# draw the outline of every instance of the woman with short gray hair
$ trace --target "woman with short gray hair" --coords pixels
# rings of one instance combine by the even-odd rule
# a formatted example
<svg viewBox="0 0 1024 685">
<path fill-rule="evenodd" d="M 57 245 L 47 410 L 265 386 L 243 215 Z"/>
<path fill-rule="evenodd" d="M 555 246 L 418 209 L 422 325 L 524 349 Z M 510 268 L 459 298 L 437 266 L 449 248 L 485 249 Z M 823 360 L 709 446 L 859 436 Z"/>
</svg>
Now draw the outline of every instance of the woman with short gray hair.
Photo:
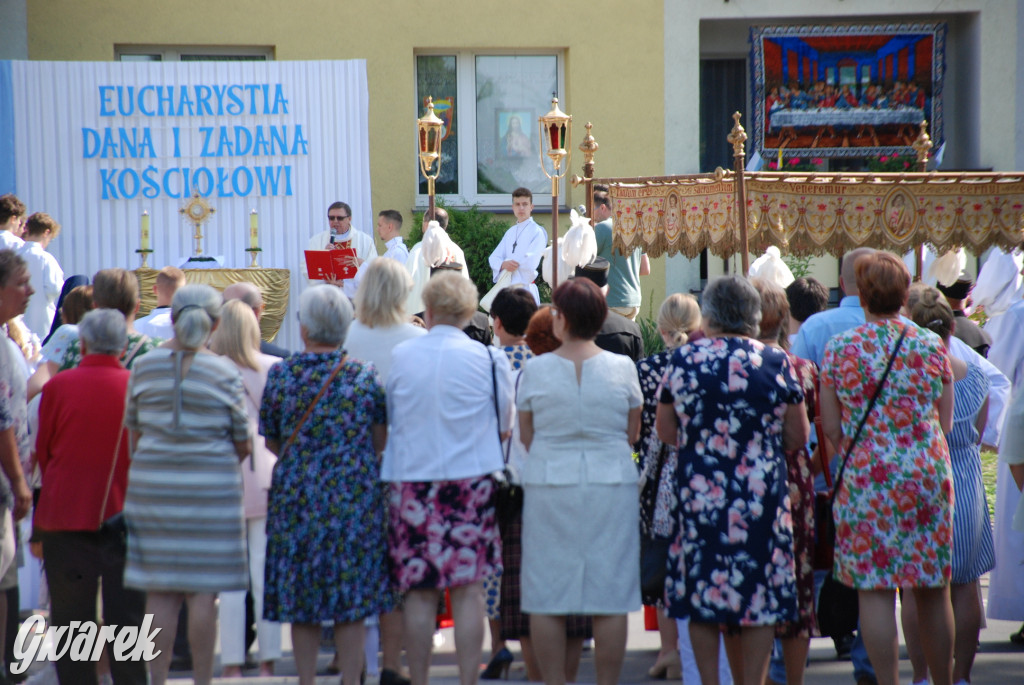
<svg viewBox="0 0 1024 685">
<path fill-rule="evenodd" d="M 715 329 L 722 334 L 756 337 L 759 331 L 761 316 L 761 301 L 758 292 L 747 279 L 739 276 L 724 276 L 708 283 L 702 295 L 701 314 L 706 327 Z"/>
<path fill-rule="evenodd" d="M 803 391 L 786 353 L 756 341 L 761 314 L 760 295 L 745 278 L 727 275 L 708 284 L 703 294 L 704 339 L 679 347 L 672 355 L 665 372 L 656 423 L 659 440 L 678 449 L 677 484 L 679 533 L 669 552 L 669 571 L 665 590 L 669 616 L 689 621 L 689 633 L 703 683 L 718 683 L 719 628 L 725 627 L 732 674 L 738 683 L 764 683 L 776 624 L 794 621 L 797 615 L 793 537 L 784 451 L 802 448 L 809 434 Z"/>
<path fill-rule="evenodd" d="M 241 376 L 235 364 L 206 350 L 208 339 L 220 320 L 221 295 L 207 285 L 188 285 L 176 291 L 172 304 L 175 337 L 138 359 L 132 367 L 124 423 L 132 431 L 135 448 L 125 505 L 129 536 L 125 586 L 147 591 L 147 613 L 154 614 L 154 627 L 161 629 L 155 640 L 159 655 L 150 665 L 151 683 L 162 685 L 167 677 L 181 602 L 187 603 L 195 683 L 211 682 L 217 619 L 216 593 L 248 588 L 240 461 L 250 454 L 251 442 Z"/>
<path fill-rule="evenodd" d="M 299 318 L 303 341 L 309 348 L 309 343 L 337 348 L 345 341 L 349 327 L 353 318 L 353 309 L 349 302 L 335 286 L 319 285 L 307 289 L 300 297 Z"/>
<path fill-rule="evenodd" d="M 321 622 L 333 622 L 338 661 L 344 682 L 357 683 L 363 668 L 364 618 L 390 611 L 394 602 L 387 571 L 386 506 L 385 491 L 380 482 L 379 456 L 387 436 L 384 389 L 373 367 L 349 357 L 341 347 L 353 316 L 352 306 L 339 288 L 327 284 L 308 288 L 300 298 L 300 331 L 305 349 L 270 368 L 260 407 L 260 429 L 268 448 L 278 456 L 268 497 L 264 619 L 292 624 L 291 634 L 300 685 L 312 685 L 315 681 Z"/>
<path fill-rule="evenodd" d="M 111 525 L 111 519 L 123 511 L 129 468 L 128 437 L 121 420 L 130 373 L 118 362 L 127 340 L 125 316 L 115 309 L 101 309 L 88 312 L 78 325 L 84 358 L 76 368 L 60 373 L 45 385 L 41 398 L 35 456 L 44 477 L 33 525 L 43 547 L 43 559 L 51 600 L 52 625 L 69 626 L 76 622 L 97 622 L 97 591 L 102 584 L 103 621 L 109 625 L 140 627 L 145 614 L 146 597 L 143 592 L 126 588 L 123 581 L 126 557 L 124 526 Z M 97 683 L 95 664 L 62 653 L 56 666 L 60 683 Z M 147 682 L 145 663 L 111 658 L 113 682 L 143 685 Z"/>
<path fill-rule="evenodd" d="M 125 317 L 119 311 L 111 309 L 98 309 L 89 312 L 81 319 L 78 325 L 78 331 L 83 347 L 83 354 L 120 355 L 123 351 L 127 343 L 127 334 Z"/>
</svg>

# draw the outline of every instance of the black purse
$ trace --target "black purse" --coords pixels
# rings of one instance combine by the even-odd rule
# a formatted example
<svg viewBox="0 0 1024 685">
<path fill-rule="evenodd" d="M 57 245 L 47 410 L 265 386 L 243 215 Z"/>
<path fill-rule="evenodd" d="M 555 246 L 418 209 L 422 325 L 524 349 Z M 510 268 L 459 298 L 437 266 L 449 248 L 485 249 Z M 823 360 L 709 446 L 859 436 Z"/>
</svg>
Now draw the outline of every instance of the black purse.
<svg viewBox="0 0 1024 685">
<path fill-rule="evenodd" d="M 504 468 L 500 474 L 496 474 L 493 478 L 495 488 L 494 501 L 497 520 L 499 527 L 503 530 L 511 523 L 521 518 L 524 496 L 522 487 L 514 482 L 508 465 L 512 436 L 510 436 L 503 449 L 503 458 Z M 496 368 L 493 357 L 491 357 L 492 387 L 492 396 L 497 425 L 499 444 L 501 444 L 500 428 L 501 422 L 497 396 Z M 517 393 L 519 380 L 517 377 L 516 388 Z"/>
<path fill-rule="evenodd" d="M 116 442 L 112 462 L 104 495 L 99 512 L 99 520 L 98 533 L 117 542 L 123 548 L 127 546 L 127 526 L 123 511 L 119 511 L 104 520 L 103 517 L 109 497 L 117 465 L 121 443 L 126 429 L 120 427 Z"/>
<path fill-rule="evenodd" d="M 654 605 L 664 600 L 664 590 L 667 573 L 668 555 L 671 540 L 655 535 L 649 531 L 641 531 L 640 546 L 640 579 L 642 600 L 644 604 Z M 663 444 L 658 454 L 655 478 L 645 481 L 640 496 L 641 507 L 647 521 L 653 521 L 663 468 L 668 448 Z"/>
<path fill-rule="evenodd" d="M 816 499 L 816 546 L 833 552 L 828 556 L 833 559 L 836 533 L 833 512 L 836 497 L 841 486 L 846 465 L 859 438 L 869 415 L 873 409 L 890 372 L 896 356 L 907 333 L 905 325 L 889 357 L 888 362 L 844 455 L 835 479 L 835 486 L 830 493 Z M 821 588 L 818 598 L 816 615 L 819 630 L 822 636 L 839 636 L 846 635 L 856 630 L 859 619 L 859 604 L 857 591 L 836 580 L 829 564 L 829 572 Z M 824 445 L 820 445 L 825 477 L 829 478 L 828 466 L 824 457 Z"/>
</svg>

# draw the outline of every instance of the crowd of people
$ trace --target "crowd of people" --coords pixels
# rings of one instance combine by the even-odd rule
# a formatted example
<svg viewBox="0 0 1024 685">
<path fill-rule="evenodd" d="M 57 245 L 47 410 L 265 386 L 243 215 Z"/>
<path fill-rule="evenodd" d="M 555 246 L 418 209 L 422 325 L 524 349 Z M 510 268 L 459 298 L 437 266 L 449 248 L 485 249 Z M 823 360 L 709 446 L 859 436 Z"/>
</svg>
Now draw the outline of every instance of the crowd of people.
<svg viewBox="0 0 1024 685">
<path fill-rule="evenodd" d="M 861 247 L 842 259 L 840 285 L 846 297 L 827 310 L 828 291 L 811 277 L 791 281 L 728 275 L 710 281 L 699 297 L 672 293 L 657 310 L 663 350 L 647 356 L 632 320 L 640 309 L 636 281 L 647 259 L 638 254 L 595 256 L 539 303 L 534 281 L 540 252 L 529 193 L 516 191 L 513 208 L 517 220 L 491 258 L 495 281 L 509 284 L 491 301 L 488 322 L 439 209 L 425 219 L 427 234 L 410 252 L 400 238 L 401 214 L 382 211 L 376 226 L 389 251 L 352 242 L 351 207 L 336 202 L 327 209 L 331 230 L 312 239 L 318 248 L 353 247 L 357 282 L 310 284 L 298 299 L 302 350 L 291 354 L 259 339 L 263 301 L 254 284 L 236 283 L 222 293 L 163 268 L 155 285 L 158 308 L 136 322 L 140 298 L 136 276 L 124 269 L 102 269 L 90 279 L 37 281 L 30 256 L 40 251 L 0 248 L 0 589 L 10 582 L 16 547 L 15 523 L 33 509 L 33 552 L 40 552 L 51 601 L 50 622 L 98 621 L 97 594 L 103 622 L 139 626 L 148 613 L 160 655 L 151 663 L 112 660 L 104 666 L 63 657 L 55 665 L 61 683 L 166 682 L 180 621 L 186 628 L 195 683 L 210 683 L 220 633 L 222 674 L 240 676 L 247 660 L 246 594 L 252 596 L 260 670 L 265 676 L 281 656 L 281 625 L 290 624 L 294 658 L 301 684 L 314 683 L 325 625 L 331 628 L 335 654 L 330 668 L 355 683 L 365 671 L 366 620 L 380 622 L 381 685 L 425 685 L 440 606 L 450 606 L 460 681 L 507 677 L 513 658 L 507 641 L 519 641 L 528 679 L 553 684 L 575 681 L 585 639 L 593 639 L 597 683 L 619 681 L 626 651 L 627 615 L 645 603 L 656 605 L 662 646 L 648 675 L 687 683 L 802 684 L 811 637 L 819 634 L 817 591 L 826 576 L 854 589 L 860 625 L 850 640 L 857 684 L 897 685 L 896 592 L 902 595 L 902 621 L 916 682 L 968 683 L 982 618 L 978 578 L 1004 562 L 993 535 L 980 474 L 981 444 L 999 445 L 1004 417 L 1024 415 L 1024 391 L 1008 398 L 1024 356 L 1018 342 L 960 324 L 970 292 L 967 278 L 938 288 L 912 283 L 906 265 L 896 255 Z M 816 496 L 834 478 L 834 556 L 820 569 Z M 1024 422 L 1006 421 L 1002 456 L 1019 500 Z M 0 198 L 0 241 L 12 241 L 26 209 L 11 196 Z M 17 609 L 0 593 L 0 645 L 4 645 L 5 613 Z M 36 323 L 27 316 L 37 292 L 47 294 Z M 491 660 L 480 672 L 488 622 Z M 52 240 L 57 225 L 33 216 Z M 603 189 L 595 195 L 595 207 L 607 207 Z"/>
</svg>

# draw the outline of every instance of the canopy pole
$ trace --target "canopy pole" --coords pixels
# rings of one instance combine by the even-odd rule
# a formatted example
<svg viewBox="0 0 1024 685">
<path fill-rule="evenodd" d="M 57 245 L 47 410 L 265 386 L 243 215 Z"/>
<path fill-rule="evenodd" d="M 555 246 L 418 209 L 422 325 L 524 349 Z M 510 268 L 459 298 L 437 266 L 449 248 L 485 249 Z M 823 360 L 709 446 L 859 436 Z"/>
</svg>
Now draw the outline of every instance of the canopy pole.
<svg viewBox="0 0 1024 685">
<path fill-rule="evenodd" d="M 933 145 L 927 132 L 927 121 L 923 120 L 920 125 L 920 132 L 918 137 L 912 145 L 917 155 L 918 171 L 922 173 L 926 173 L 929 156 L 929 151 Z M 924 245 L 919 241 L 915 248 L 915 269 L 914 282 L 921 282 L 923 278 Z"/>
<path fill-rule="evenodd" d="M 749 253 L 747 225 L 745 178 L 745 169 L 746 163 L 744 145 L 748 135 L 740 124 L 741 113 L 737 111 L 732 116 L 735 125 L 726 139 L 733 145 L 734 154 L 735 184 L 735 191 L 737 207 L 737 215 L 740 237 L 740 246 L 742 273 L 745 278 L 749 275 Z"/>
</svg>

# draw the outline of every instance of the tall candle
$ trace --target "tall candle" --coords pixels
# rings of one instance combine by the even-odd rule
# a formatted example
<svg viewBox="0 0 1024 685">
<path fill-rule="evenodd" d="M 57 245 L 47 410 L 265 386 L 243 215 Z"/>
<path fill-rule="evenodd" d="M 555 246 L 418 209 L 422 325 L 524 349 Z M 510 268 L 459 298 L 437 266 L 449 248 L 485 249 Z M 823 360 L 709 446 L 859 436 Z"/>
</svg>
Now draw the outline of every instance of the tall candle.
<svg viewBox="0 0 1024 685">
<path fill-rule="evenodd" d="M 780 146 L 778 154 L 778 161 L 777 170 L 782 172 L 783 168 L 783 150 Z"/>
<path fill-rule="evenodd" d="M 258 249 L 258 216 L 257 211 L 253 209 L 250 214 L 250 249 Z"/>
<path fill-rule="evenodd" d="M 140 250 L 150 250 L 150 216 L 148 211 L 144 211 L 141 218 L 140 241 Z"/>
</svg>

